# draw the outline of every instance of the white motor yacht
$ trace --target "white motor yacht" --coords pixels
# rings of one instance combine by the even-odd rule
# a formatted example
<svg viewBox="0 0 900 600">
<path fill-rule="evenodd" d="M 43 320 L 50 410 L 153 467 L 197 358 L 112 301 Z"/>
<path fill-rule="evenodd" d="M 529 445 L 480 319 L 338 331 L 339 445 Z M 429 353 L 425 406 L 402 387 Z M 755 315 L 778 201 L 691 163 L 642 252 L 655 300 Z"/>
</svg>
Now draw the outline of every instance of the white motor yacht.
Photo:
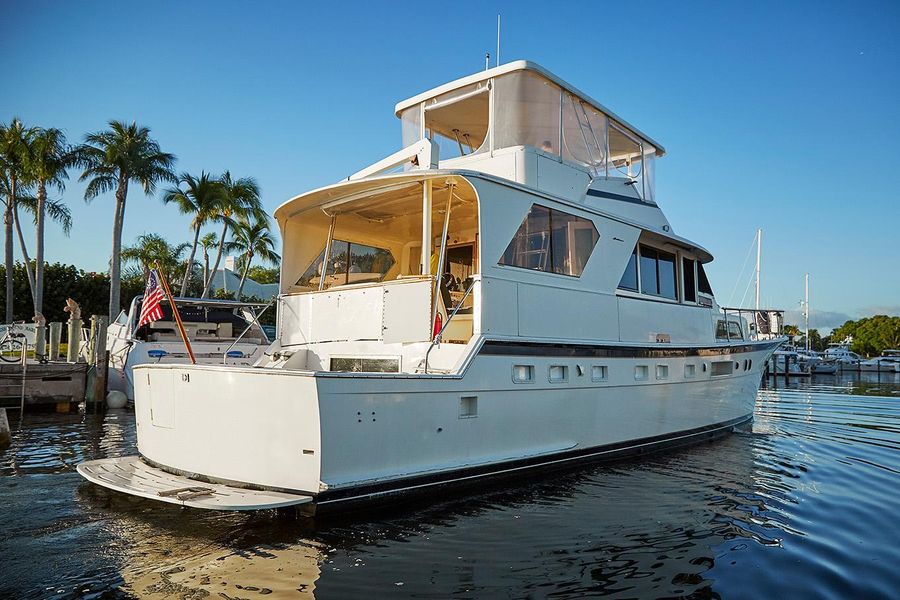
<svg viewBox="0 0 900 600">
<path fill-rule="evenodd" d="M 265 304 L 212 299 L 176 298 L 175 302 L 183 321 L 197 364 L 250 366 L 261 358 L 270 341 L 257 319 L 257 312 L 265 308 Z M 133 370 L 136 366 L 146 364 L 189 364 L 190 360 L 185 346 L 178 330 L 168 299 L 161 303 L 163 319 L 137 327 L 143 296 L 137 296 L 132 301 L 128 311 L 122 311 L 107 330 L 107 348 L 109 352 L 108 389 L 121 391 L 130 399 L 134 399 Z"/>
<path fill-rule="evenodd" d="M 882 356 L 873 359 L 862 361 L 859 365 L 860 371 L 873 372 L 877 372 L 900 373 L 900 350 L 894 349 L 883 350 Z"/>
<path fill-rule="evenodd" d="M 832 344 L 824 351 L 823 356 L 826 360 L 832 360 L 837 363 L 840 370 L 847 370 L 856 371 L 860 370 L 860 364 L 864 359 L 856 353 L 850 351 L 849 344 L 843 343 L 839 344 Z"/>
<path fill-rule="evenodd" d="M 581 91 L 534 63 L 519 60 L 460 79 L 398 103 L 403 149 L 337 183 L 293 197 L 275 211 L 283 242 L 277 338 L 253 366 L 142 364 L 133 368 L 139 455 L 81 463 L 78 472 L 94 483 L 127 493 L 192 507 L 240 510 L 305 504 L 318 510 L 436 490 L 447 484 L 477 483 L 484 478 L 645 453 L 720 436 L 751 420 L 763 366 L 783 338 L 761 339 L 748 333 L 748 320 L 719 308 L 703 267 L 713 256 L 699 244 L 675 234 L 657 201 L 653 163 L 665 153 L 661 145 Z"/>
</svg>

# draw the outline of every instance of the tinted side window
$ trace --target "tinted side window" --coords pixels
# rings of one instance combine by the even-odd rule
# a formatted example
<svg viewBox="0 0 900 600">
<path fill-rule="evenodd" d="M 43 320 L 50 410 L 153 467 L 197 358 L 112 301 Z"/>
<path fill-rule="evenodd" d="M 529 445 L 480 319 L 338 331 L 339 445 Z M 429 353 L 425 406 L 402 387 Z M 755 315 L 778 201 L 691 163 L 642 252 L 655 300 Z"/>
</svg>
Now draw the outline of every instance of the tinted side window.
<svg viewBox="0 0 900 600">
<path fill-rule="evenodd" d="M 711 287 L 706 275 L 702 264 L 697 263 L 698 271 L 698 288 L 699 292 L 712 296 L 713 294 Z"/>
<path fill-rule="evenodd" d="M 592 221 L 563 212 L 538 205 L 533 205 L 500 260 L 499 264 L 578 277 L 581 275 L 600 236 Z"/>
<path fill-rule="evenodd" d="M 640 246 L 640 267 L 641 293 L 650 294 L 677 300 L 676 285 L 675 256 L 671 254 L 650 247 Z"/>
<path fill-rule="evenodd" d="M 629 259 L 622 277 L 618 286 L 619 288 L 636 292 L 638 291 L 637 266 L 637 247 L 635 247 Z"/>
<path fill-rule="evenodd" d="M 687 302 L 696 302 L 695 260 L 683 257 L 682 264 L 684 292 L 684 300 Z"/>
</svg>

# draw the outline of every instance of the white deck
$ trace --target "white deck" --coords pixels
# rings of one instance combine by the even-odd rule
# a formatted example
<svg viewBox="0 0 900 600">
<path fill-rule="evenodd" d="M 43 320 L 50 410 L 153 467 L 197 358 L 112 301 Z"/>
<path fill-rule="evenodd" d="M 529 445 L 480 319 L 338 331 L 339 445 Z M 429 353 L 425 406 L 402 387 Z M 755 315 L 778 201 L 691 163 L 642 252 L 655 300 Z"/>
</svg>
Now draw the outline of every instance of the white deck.
<svg viewBox="0 0 900 600">
<path fill-rule="evenodd" d="M 85 478 L 95 484 L 120 492 L 188 507 L 209 509 L 242 511 L 268 509 L 291 506 L 311 502 L 311 496 L 270 491 L 251 490 L 219 484 L 207 483 L 171 474 L 148 465 L 138 455 L 89 461 L 79 464 L 76 469 Z"/>
</svg>

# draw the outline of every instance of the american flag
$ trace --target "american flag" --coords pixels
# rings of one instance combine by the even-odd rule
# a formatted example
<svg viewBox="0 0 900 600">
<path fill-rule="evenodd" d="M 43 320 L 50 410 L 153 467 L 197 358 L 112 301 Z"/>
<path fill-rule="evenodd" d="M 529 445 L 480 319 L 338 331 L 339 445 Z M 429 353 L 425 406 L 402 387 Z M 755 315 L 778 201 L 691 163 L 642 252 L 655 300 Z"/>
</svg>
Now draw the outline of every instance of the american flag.
<svg viewBox="0 0 900 600">
<path fill-rule="evenodd" d="M 165 295 L 159 283 L 155 272 L 151 270 L 149 274 L 147 284 L 143 298 L 141 312 L 139 318 L 138 327 L 159 320 L 163 317 L 163 312 L 160 304 Z"/>
</svg>

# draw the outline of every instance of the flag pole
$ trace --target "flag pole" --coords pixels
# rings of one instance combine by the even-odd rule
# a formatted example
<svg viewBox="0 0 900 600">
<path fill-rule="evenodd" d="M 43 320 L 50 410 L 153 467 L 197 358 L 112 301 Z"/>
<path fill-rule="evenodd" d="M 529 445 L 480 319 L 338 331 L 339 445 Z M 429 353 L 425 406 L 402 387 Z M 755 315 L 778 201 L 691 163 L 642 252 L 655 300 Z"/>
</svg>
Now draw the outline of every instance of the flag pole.
<svg viewBox="0 0 900 600">
<path fill-rule="evenodd" d="M 181 336 L 192 364 L 196 364 L 196 360 L 189 340 L 186 333 L 181 317 L 167 282 L 157 262 L 156 266 L 157 275 L 169 301 L 174 316 Z"/>
</svg>

